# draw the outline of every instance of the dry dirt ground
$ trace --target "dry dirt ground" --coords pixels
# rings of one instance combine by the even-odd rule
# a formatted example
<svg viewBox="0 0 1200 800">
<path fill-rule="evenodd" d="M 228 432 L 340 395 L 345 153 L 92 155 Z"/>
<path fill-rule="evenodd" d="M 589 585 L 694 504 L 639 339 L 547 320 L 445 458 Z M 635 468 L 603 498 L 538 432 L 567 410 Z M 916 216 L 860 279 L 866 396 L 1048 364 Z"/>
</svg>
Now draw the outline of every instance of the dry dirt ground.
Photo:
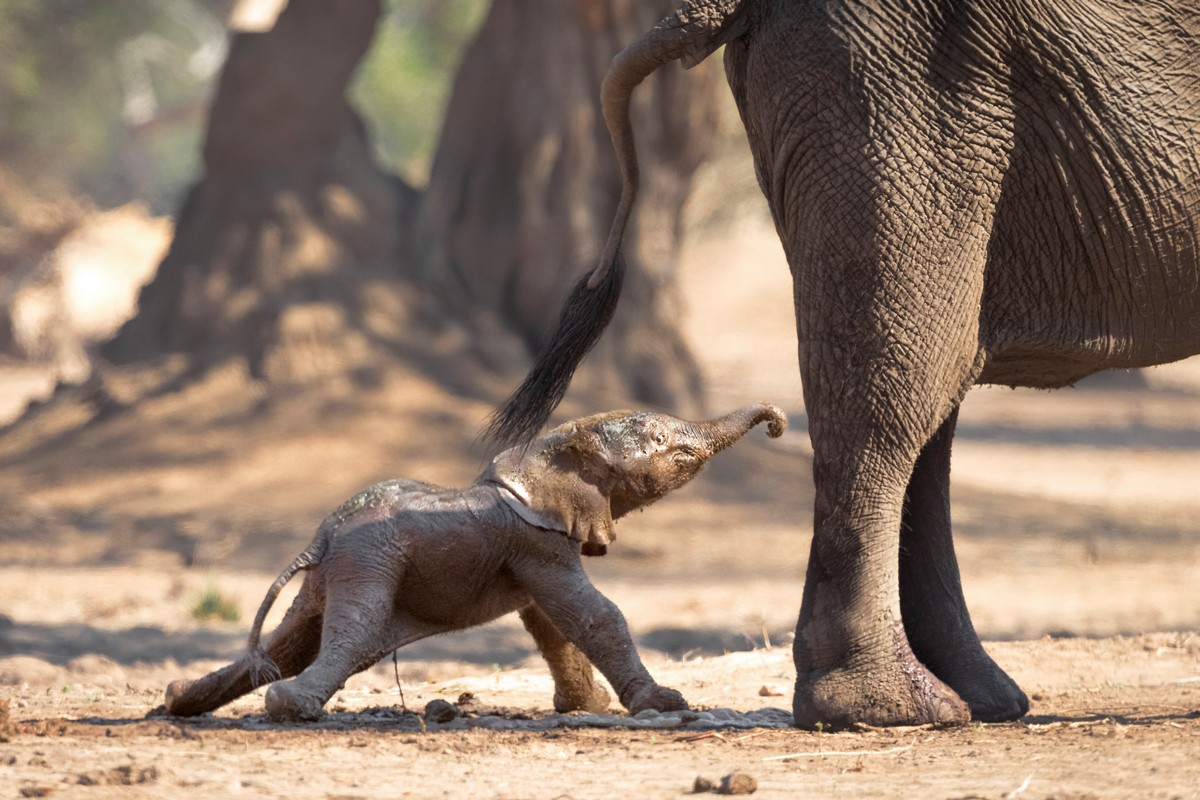
<svg viewBox="0 0 1200 800">
<path fill-rule="evenodd" d="M 621 538 L 608 557 L 587 564 L 596 584 L 624 610 L 651 671 L 706 713 L 645 719 L 553 716 L 549 680 L 515 619 L 414 645 L 348 683 L 317 724 L 278 726 L 264 721 L 260 692 L 198 721 L 148 718 L 169 679 L 201 674 L 239 653 L 250 617 L 275 573 L 306 543 L 323 513 L 372 480 L 401 475 L 456 485 L 470 481 L 479 464 L 469 445 L 493 400 L 432 382 L 416 373 L 385 376 L 373 387 L 329 386 L 321 395 L 265 396 L 230 367 L 181 392 L 171 390 L 177 364 L 167 361 L 112 384 L 147 398 L 136 411 L 95 416 L 85 392 L 0 435 L 0 797 L 676 797 L 692 790 L 695 779 L 745 773 L 763 797 L 1200 798 L 1200 400 L 1194 366 L 1155 372 L 1149 389 L 1109 386 L 1048 393 L 979 390 L 965 404 L 955 454 L 956 539 L 969 603 L 989 650 L 1032 696 L 1031 714 L 1017 723 L 815 734 L 783 728 L 794 673 L 787 645 L 797 609 L 810 534 L 811 488 L 784 267 L 767 225 L 750 219 L 719 240 L 698 237 L 688 256 L 690 328 L 711 377 L 713 411 L 765 398 L 782 404 L 795 424 L 780 442 L 760 436 L 721 456 L 695 484 L 621 525 Z M 241 622 L 197 621 L 190 611 L 208 588 L 237 603 Z M 432 700 L 462 701 L 463 716 L 441 724 L 415 715 Z M 577 398 L 568 413 L 600 410 Z"/>
</svg>

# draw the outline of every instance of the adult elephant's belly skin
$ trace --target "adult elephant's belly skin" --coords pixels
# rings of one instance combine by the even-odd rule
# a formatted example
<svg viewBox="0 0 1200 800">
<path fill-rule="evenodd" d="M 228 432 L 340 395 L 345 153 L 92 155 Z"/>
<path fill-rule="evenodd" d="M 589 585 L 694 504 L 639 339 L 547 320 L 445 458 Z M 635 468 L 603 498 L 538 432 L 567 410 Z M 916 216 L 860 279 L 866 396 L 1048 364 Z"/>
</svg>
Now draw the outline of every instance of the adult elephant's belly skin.
<svg viewBox="0 0 1200 800">
<path fill-rule="evenodd" d="M 1071 383 L 1104 368 L 1132 368 L 1170 362 L 1200 352 L 1200 202 L 1200 96 L 1179 85 L 1176 73 L 1144 64 L 1133 81 L 1122 72 L 1129 65 L 1105 57 L 1101 39 L 1079 34 L 1069 42 L 1029 38 L 1019 40 L 1022 57 L 1011 61 L 1011 106 L 1005 164 L 988 243 L 980 321 L 980 344 L 986 364 L 978 382 L 1051 388 Z M 1182 41 L 1175 50 L 1163 47 L 1194 65 L 1198 60 L 1194 46 Z M 1103 92 L 1094 92 L 1094 86 L 1121 87 Z"/>
<path fill-rule="evenodd" d="M 1153 366 L 1200 354 L 1200 275 L 1191 241 L 1187 246 L 1171 253 L 1146 253 L 1124 262 L 1115 258 L 1122 253 L 1105 252 L 1089 263 L 1064 265 L 1051 260 L 989 264 L 978 336 L 985 366 L 976 383 L 1056 389 L 1108 368 L 1126 369 Z"/>
</svg>

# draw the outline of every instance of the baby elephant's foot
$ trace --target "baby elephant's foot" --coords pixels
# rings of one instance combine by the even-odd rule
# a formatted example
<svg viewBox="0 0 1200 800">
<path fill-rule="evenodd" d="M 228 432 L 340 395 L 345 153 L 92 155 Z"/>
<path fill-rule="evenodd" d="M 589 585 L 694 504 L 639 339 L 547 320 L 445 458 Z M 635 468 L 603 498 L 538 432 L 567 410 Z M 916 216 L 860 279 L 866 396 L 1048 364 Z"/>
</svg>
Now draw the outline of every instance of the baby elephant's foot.
<svg viewBox="0 0 1200 800">
<path fill-rule="evenodd" d="M 626 705 L 629 712 L 632 716 L 646 709 L 653 709 L 661 712 L 683 710 L 688 710 L 690 706 L 679 691 L 655 684 L 644 689 L 635 694 Z"/>
<path fill-rule="evenodd" d="M 324 699 L 307 692 L 295 685 L 295 681 L 277 681 L 268 687 L 265 697 L 265 704 L 268 715 L 274 722 L 311 721 L 318 719 L 323 711 Z"/>
<path fill-rule="evenodd" d="M 595 714 L 602 713 L 607 710 L 610 700 L 610 696 L 604 687 L 589 680 L 584 686 L 571 686 L 568 691 L 556 690 L 554 697 L 554 708 L 557 713 L 566 713 L 574 711 L 584 711 Z"/>
<path fill-rule="evenodd" d="M 173 681 L 168 685 L 165 693 L 164 706 L 168 713 L 175 716 L 191 716 L 183 701 L 184 697 L 195 683 L 195 680 L 183 679 L 178 679 Z"/>
</svg>

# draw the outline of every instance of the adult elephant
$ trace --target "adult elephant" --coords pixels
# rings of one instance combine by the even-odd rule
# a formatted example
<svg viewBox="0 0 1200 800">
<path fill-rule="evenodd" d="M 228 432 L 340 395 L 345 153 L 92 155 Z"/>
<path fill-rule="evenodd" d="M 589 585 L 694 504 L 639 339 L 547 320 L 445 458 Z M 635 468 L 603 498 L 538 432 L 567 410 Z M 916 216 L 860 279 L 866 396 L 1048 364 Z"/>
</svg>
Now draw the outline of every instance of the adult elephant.
<svg viewBox="0 0 1200 800">
<path fill-rule="evenodd" d="M 795 641 L 795 722 L 800 726 L 1006 720 L 1027 712 L 1027 697 L 982 649 L 965 605 L 951 539 L 949 496 L 950 447 L 960 402 L 976 383 L 1058 388 L 1104 368 L 1129 368 L 1168 362 L 1200 351 L 1200 273 L 1197 256 L 1200 197 L 1200 14 L 1196 4 L 1117 0 L 692 0 L 616 57 L 603 85 L 604 108 L 625 175 L 625 193 L 601 266 L 571 296 L 557 337 L 495 422 L 500 437 L 525 436 L 550 414 L 573 368 L 607 321 L 620 284 L 618 243 L 636 191 L 637 169 L 628 120 L 629 94 L 641 79 L 670 60 L 695 64 L 724 43 L 727 75 L 749 137 L 757 173 L 793 272 L 800 363 L 814 456 L 815 532 Z"/>
</svg>

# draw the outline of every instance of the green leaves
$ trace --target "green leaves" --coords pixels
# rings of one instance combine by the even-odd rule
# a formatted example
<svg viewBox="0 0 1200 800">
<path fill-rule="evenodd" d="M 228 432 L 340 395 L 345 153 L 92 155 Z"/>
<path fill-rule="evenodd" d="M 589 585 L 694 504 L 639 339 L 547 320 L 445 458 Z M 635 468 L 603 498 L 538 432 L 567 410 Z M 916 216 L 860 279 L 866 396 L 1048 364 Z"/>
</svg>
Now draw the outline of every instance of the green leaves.
<svg viewBox="0 0 1200 800">
<path fill-rule="evenodd" d="M 172 213 L 201 168 L 200 149 L 206 122 L 205 110 L 214 88 L 227 35 L 224 26 L 228 3 L 218 0 L 0 0 L 0 164 L 36 195 L 87 194 L 102 208 L 145 199 L 156 213 Z M 368 121 L 379 162 L 416 184 L 425 182 L 453 77 L 463 51 L 487 10 L 488 0 L 391 0 L 352 88 L 352 101 Z"/>
<path fill-rule="evenodd" d="M 453 78 L 463 52 L 482 21 L 487 5 L 486 0 L 392 0 L 379 26 L 371 49 L 359 70 L 351 90 L 351 100 L 366 118 L 372 134 L 376 156 L 384 166 L 417 185 L 425 183 Z"/>
</svg>

